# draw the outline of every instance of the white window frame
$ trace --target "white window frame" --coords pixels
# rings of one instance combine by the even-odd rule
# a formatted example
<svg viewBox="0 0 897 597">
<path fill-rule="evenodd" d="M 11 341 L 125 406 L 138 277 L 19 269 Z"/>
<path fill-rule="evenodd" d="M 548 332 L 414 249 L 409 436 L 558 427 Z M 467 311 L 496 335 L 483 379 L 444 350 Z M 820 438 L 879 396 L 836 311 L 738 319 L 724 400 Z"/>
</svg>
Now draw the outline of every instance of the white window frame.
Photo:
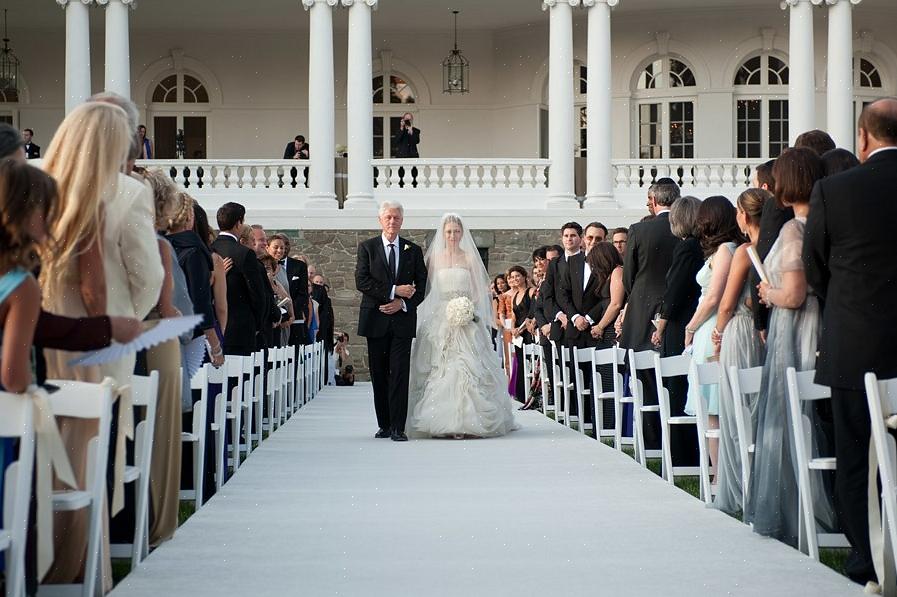
<svg viewBox="0 0 897 597">
<path fill-rule="evenodd" d="M 647 104 L 660 104 L 661 150 L 661 157 L 656 159 L 670 159 L 670 103 L 692 102 L 693 127 L 692 156 L 698 155 L 697 140 L 697 130 L 699 119 L 698 84 L 695 69 L 691 62 L 678 54 L 653 55 L 641 63 L 635 72 L 632 82 L 632 102 L 631 149 L 630 154 L 633 159 L 642 159 L 640 153 L 641 144 L 640 131 L 640 106 Z M 696 82 L 695 86 L 679 87 L 669 87 L 670 68 L 668 63 L 672 59 L 682 62 L 689 69 Z M 638 82 L 647 65 L 659 60 L 663 62 L 660 80 L 661 85 L 652 89 L 638 89 Z"/>
<path fill-rule="evenodd" d="M 409 77 L 398 71 L 392 70 L 372 73 L 372 84 L 371 94 L 373 99 L 373 79 L 383 76 L 383 102 L 373 102 L 373 119 L 382 119 L 383 127 L 383 158 L 388 160 L 391 156 L 391 150 L 390 117 L 400 117 L 406 113 L 411 113 L 414 117 L 415 125 L 418 125 L 419 103 L 419 95 L 416 87 Z M 390 97 L 390 85 L 392 75 L 401 78 L 411 90 L 415 99 L 415 103 L 392 103 L 388 101 Z M 373 138 L 373 120 L 371 132 Z"/>
<path fill-rule="evenodd" d="M 784 62 L 788 69 L 790 78 L 790 65 L 788 57 L 777 51 L 763 51 L 750 54 L 740 61 L 732 77 L 733 90 L 732 119 L 733 156 L 738 157 L 739 144 L 738 139 L 738 102 L 742 100 L 759 100 L 761 104 L 761 156 L 749 159 L 769 160 L 770 126 L 769 107 L 770 101 L 783 100 L 788 101 L 788 86 L 784 84 L 780 85 L 772 85 L 768 84 L 769 57 L 773 57 Z M 734 79 L 744 63 L 759 56 L 761 60 L 760 71 L 762 82 L 758 85 L 734 85 Z M 791 118 L 789 105 L 789 128 Z"/>
</svg>

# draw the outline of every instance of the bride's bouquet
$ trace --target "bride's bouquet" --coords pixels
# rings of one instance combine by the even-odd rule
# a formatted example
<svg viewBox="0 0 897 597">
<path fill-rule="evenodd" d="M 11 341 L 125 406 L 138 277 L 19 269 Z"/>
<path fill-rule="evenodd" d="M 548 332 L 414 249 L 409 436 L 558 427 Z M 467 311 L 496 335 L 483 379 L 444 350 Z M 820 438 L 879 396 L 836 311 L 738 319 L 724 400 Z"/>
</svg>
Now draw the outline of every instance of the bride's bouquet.
<svg viewBox="0 0 897 597">
<path fill-rule="evenodd" d="M 477 320 L 474 303 L 467 297 L 461 296 L 451 299 L 446 306 L 446 315 L 449 325 L 453 327 L 461 327 Z"/>
</svg>

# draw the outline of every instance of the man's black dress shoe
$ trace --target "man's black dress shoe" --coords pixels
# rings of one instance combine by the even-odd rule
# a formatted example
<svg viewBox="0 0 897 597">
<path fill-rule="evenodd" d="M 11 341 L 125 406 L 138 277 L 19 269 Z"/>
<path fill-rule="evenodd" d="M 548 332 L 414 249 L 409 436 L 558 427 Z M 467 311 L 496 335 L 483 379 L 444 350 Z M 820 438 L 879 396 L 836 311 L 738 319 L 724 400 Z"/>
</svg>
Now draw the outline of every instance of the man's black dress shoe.
<svg viewBox="0 0 897 597">
<path fill-rule="evenodd" d="M 378 439 L 389 438 L 391 437 L 391 431 L 380 428 L 376 433 L 374 437 Z"/>
<path fill-rule="evenodd" d="M 401 442 L 409 441 L 405 433 L 401 431 L 393 431 L 391 437 L 392 441 Z"/>
</svg>

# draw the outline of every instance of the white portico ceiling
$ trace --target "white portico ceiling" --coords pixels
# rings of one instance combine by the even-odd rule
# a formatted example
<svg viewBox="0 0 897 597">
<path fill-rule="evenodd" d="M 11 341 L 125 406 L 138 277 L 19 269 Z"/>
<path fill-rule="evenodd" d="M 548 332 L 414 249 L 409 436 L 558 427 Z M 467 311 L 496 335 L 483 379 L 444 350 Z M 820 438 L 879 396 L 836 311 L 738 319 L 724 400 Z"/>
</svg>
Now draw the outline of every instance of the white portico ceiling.
<svg viewBox="0 0 897 597">
<path fill-rule="evenodd" d="M 179 31 L 202 30 L 262 30 L 308 29 L 308 19 L 299 0 L 137 0 L 137 9 L 132 14 L 131 25 L 134 30 L 175 30 Z M 447 30 L 451 28 L 450 8 L 462 10 L 459 25 L 462 30 L 493 30 L 547 22 L 548 16 L 541 11 L 541 0 L 380 0 L 378 9 L 374 16 L 374 27 L 380 29 Z M 15 29 L 55 29 L 64 27 L 64 13 L 55 0 L 1 0 L 0 8 L 8 8 L 10 21 Z M 780 0 L 621 0 L 614 12 L 622 14 L 656 11 L 723 8 L 776 7 Z M 863 0 L 861 9 L 888 9 L 897 11 L 896 0 Z M 90 20 L 93 28 L 102 28 L 101 8 L 95 8 L 97 14 Z M 336 29 L 345 29 L 347 18 L 337 15 L 334 21 Z"/>
</svg>

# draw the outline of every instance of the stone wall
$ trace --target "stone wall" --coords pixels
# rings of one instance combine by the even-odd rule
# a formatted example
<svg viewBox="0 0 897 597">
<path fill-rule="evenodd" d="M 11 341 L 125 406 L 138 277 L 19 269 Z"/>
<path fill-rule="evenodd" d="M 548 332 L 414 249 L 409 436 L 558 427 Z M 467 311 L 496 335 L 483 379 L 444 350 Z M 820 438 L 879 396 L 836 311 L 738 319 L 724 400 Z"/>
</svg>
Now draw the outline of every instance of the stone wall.
<svg viewBox="0 0 897 597">
<path fill-rule="evenodd" d="M 328 281 L 336 319 L 335 329 L 350 333 L 350 351 L 355 362 L 359 380 L 368 380 L 368 365 L 365 339 L 357 336 L 357 324 L 360 295 L 355 288 L 354 275 L 357 247 L 360 242 L 381 234 L 377 229 L 364 230 L 329 231 L 315 230 L 281 230 L 293 240 L 292 254 L 305 254 L 308 259 Z M 472 231 L 478 247 L 488 249 L 488 270 L 492 276 L 505 271 L 512 265 L 521 265 L 530 270 L 532 250 L 538 246 L 559 242 L 559 232 L 542 230 L 499 230 L 479 231 Z M 433 231 L 417 230 L 403 230 L 401 236 L 426 248 Z"/>
</svg>

